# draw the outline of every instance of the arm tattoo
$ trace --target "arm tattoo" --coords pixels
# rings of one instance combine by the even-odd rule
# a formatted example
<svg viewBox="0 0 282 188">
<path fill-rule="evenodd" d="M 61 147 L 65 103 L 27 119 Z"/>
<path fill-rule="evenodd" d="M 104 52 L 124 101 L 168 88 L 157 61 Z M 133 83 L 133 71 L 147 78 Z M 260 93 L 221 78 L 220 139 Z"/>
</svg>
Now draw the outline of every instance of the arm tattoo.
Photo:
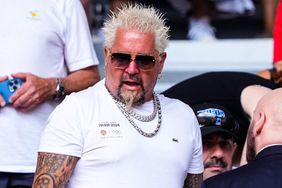
<svg viewBox="0 0 282 188">
<path fill-rule="evenodd" d="M 184 187 L 182 188 L 199 188 L 201 185 L 203 178 L 202 174 L 188 174 L 184 183 Z"/>
<path fill-rule="evenodd" d="M 41 151 L 38 155 L 37 166 L 34 180 L 33 184 L 33 188 L 38 188 L 36 187 L 45 188 L 62 188 L 66 186 L 76 164 L 79 159 L 78 157 L 51 153 L 41 153 Z"/>
</svg>

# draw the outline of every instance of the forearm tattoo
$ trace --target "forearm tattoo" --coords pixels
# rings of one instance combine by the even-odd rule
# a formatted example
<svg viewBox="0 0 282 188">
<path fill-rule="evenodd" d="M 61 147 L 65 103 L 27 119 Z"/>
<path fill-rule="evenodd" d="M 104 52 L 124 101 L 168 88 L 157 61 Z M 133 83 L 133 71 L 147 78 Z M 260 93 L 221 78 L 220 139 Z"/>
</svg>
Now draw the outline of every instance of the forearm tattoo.
<svg viewBox="0 0 282 188">
<path fill-rule="evenodd" d="M 184 183 L 184 187 L 182 188 L 199 188 L 201 185 L 203 178 L 202 174 L 188 174 L 186 179 Z"/>
<path fill-rule="evenodd" d="M 68 182 L 68 181 L 79 158 L 77 157 L 58 154 L 50 153 L 39 153 L 37 162 L 37 166 L 34 180 L 33 184 L 33 188 L 61 188 L 65 187 Z"/>
</svg>

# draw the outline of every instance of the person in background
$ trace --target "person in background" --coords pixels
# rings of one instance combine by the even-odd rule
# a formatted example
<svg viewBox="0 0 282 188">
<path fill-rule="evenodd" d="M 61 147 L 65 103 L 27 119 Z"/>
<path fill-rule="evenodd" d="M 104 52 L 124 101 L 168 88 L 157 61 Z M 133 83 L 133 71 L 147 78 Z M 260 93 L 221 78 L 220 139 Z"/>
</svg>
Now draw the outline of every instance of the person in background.
<svg viewBox="0 0 282 188">
<path fill-rule="evenodd" d="M 165 51 L 168 41 L 168 33 L 169 29 L 166 25 L 162 14 L 154 8 L 138 4 L 129 4 L 124 6 L 115 13 L 105 22 L 103 29 L 105 36 L 105 79 L 84 91 L 70 95 L 54 110 L 49 119 L 40 144 L 36 174 L 33 185 L 35 187 L 47 186 L 62 187 L 102 187 L 144 188 L 169 187 L 180 188 L 185 187 L 198 188 L 201 182 L 203 169 L 201 133 L 197 120 L 191 108 L 177 99 L 171 99 L 155 93 L 154 89 L 159 75 L 162 71 L 167 55 Z"/>
<path fill-rule="evenodd" d="M 245 188 L 254 187 L 258 188 L 273 187 L 280 188 L 282 184 L 281 178 L 282 174 L 281 168 L 282 162 L 282 115 L 281 117 L 282 109 L 282 88 L 277 88 L 279 89 L 272 90 L 263 95 L 261 99 L 259 99 L 253 112 L 251 121 L 247 137 L 247 148 L 246 153 L 248 164 L 242 166 L 233 170 L 210 178 L 204 181 L 201 188 L 227 188 L 225 187 L 233 188 L 238 187 Z"/>
<path fill-rule="evenodd" d="M 252 0 L 223 0 L 225 1 L 219 0 L 168 0 L 171 4 L 180 14 L 186 20 L 189 12 L 189 16 L 187 21 L 188 25 L 188 29 L 186 37 L 190 40 L 201 41 L 214 41 L 216 38 L 216 29 L 212 26 L 211 21 L 213 17 L 217 14 L 222 14 L 223 17 L 227 15 L 235 16 L 242 15 L 254 12 L 255 8 Z"/>
<path fill-rule="evenodd" d="M 282 2 L 280 1 L 279 0 L 277 7 L 274 27 L 273 36 L 273 64 L 272 68 L 268 69 L 265 69 L 259 72 L 257 74 L 263 78 L 270 80 L 276 84 L 278 88 L 279 87 L 282 87 L 282 50 L 281 52 L 282 46 Z"/>
<path fill-rule="evenodd" d="M 237 121 L 233 118 L 229 111 L 223 107 L 219 105 L 210 103 L 202 103 L 192 107 L 195 113 L 199 123 L 201 131 L 203 147 L 203 159 L 204 167 L 203 180 L 221 173 L 228 171 L 232 169 L 232 161 L 234 153 L 237 147 L 236 140 L 238 139 L 236 135 L 239 129 L 239 125 Z"/>
<path fill-rule="evenodd" d="M 90 30 L 90 31 L 92 30 L 93 20 L 91 10 L 92 12 L 91 4 L 91 0 L 80 0 L 83 6 L 87 19 Z"/>
<path fill-rule="evenodd" d="M 189 78 L 178 83 L 163 92 L 164 95 L 168 97 L 176 98 L 193 107 L 193 106 L 204 103 L 210 103 L 222 106 L 229 111 L 233 118 L 237 121 L 240 126 L 238 131 L 236 135 L 237 137 L 236 141 L 237 147 L 235 152 L 233 156 L 233 166 L 240 166 L 240 162 L 241 158 L 250 121 L 247 111 L 246 111 L 244 103 L 241 102 L 243 93 L 245 88 L 254 84 L 264 86 L 270 89 L 274 89 L 278 87 L 272 81 L 262 78 L 258 75 L 244 72 L 220 71 L 216 72 L 209 72 L 205 73 Z M 255 97 L 253 96 L 246 100 L 250 102 L 255 101 Z"/>
<path fill-rule="evenodd" d="M 252 85 L 248 86 L 242 90 L 240 98 L 240 102 L 244 111 L 251 121 L 253 114 L 253 113 L 259 100 L 266 94 L 272 90 L 271 88 L 266 87 L 259 85 Z M 240 166 L 247 164 L 246 152 L 247 148 L 247 138 L 245 141 L 243 150 L 241 156 L 240 162 Z"/>
<path fill-rule="evenodd" d="M 118 10 L 118 9 L 122 8 L 123 5 L 131 3 L 135 3 L 139 1 L 137 0 L 110 0 L 110 10 L 114 12 L 117 12 Z"/>
<path fill-rule="evenodd" d="M 189 29 L 186 37 L 191 40 L 197 40 L 206 41 L 215 40 L 216 38 L 215 33 L 215 29 L 213 28 L 211 24 L 211 20 L 212 12 L 210 2 L 207 0 L 189 0 L 191 3 L 192 10 L 192 14 L 188 21 L 189 25 Z"/>
<path fill-rule="evenodd" d="M 261 0 L 261 7 L 263 15 L 263 29 L 262 33 L 258 34 L 258 37 L 265 38 L 269 37 L 270 38 L 274 37 L 273 36 L 273 30 L 275 19 L 277 5 L 280 0 Z"/>
<path fill-rule="evenodd" d="M 263 78 L 270 80 L 275 84 L 276 84 L 277 87 L 282 87 L 282 61 L 281 61 L 274 63 L 272 68 L 268 69 L 265 69 L 259 72 L 258 75 Z"/>
<path fill-rule="evenodd" d="M 249 119 L 242 107 L 240 100 L 241 93 L 247 86 L 256 84 L 264 86 L 273 89 L 277 88 L 276 84 L 269 80 L 267 80 L 255 74 L 243 72 L 223 71 L 218 71 L 214 72 L 208 72 L 189 78 L 178 83 L 164 91 L 163 93 L 165 96 L 178 99 L 191 106 L 207 102 L 219 105 L 227 109 L 232 114 L 233 118 L 237 120 L 240 125 L 239 133 L 237 134 L 238 138 L 238 152 L 243 145 L 244 145 L 247 132 L 249 125 Z"/>
<path fill-rule="evenodd" d="M 282 2 L 280 1 L 279 1 L 277 6 L 276 13 L 274 28 L 273 35 L 273 39 L 274 43 L 273 48 L 273 64 L 272 68 L 263 70 L 258 73 L 258 75 L 266 79 L 268 79 L 274 82 L 279 87 L 281 87 L 282 85 L 282 39 L 281 35 L 282 31 Z"/>
<path fill-rule="evenodd" d="M 92 85 L 99 80 L 99 74 L 97 70 L 97 66 L 98 62 L 93 48 L 85 14 L 79 0 L 44 1 L 17 0 L 13 1 L 5 0 L 1 1 L 0 12 L 0 62 L 0 76 L 1 88 L 0 103 L 1 107 L 0 112 L 0 148 L 1 152 L 0 169 L 0 187 L 3 188 L 23 187 L 27 188 L 32 186 L 33 179 L 36 165 L 36 159 L 41 133 L 45 126 L 44 123 L 51 112 L 55 107 L 64 97 L 72 92 L 79 91 Z M 12 95 L 7 102 L 1 95 L 7 91 L 3 85 L 10 76 L 17 79 L 21 79 L 23 83 Z"/>
</svg>

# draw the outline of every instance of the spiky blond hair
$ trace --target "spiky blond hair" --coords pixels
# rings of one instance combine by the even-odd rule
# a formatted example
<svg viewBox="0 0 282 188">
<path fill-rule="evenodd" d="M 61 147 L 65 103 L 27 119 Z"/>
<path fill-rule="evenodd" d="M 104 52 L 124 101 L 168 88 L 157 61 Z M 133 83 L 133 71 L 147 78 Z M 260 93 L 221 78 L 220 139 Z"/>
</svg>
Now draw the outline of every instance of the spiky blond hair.
<svg viewBox="0 0 282 188">
<path fill-rule="evenodd" d="M 140 4 L 124 4 L 116 13 L 112 12 L 110 17 L 104 24 L 103 30 L 105 38 L 104 46 L 107 48 L 111 48 L 114 42 L 117 29 L 120 28 L 142 32 L 152 32 L 155 36 L 155 46 L 156 50 L 160 53 L 164 52 L 168 44 L 169 36 L 168 31 L 169 33 L 169 27 L 165 25 L 166 19 L 165 21 L 164 15 L 157 10 L 151 6 L 148 7 L 144 5 Z"/>
</svg>

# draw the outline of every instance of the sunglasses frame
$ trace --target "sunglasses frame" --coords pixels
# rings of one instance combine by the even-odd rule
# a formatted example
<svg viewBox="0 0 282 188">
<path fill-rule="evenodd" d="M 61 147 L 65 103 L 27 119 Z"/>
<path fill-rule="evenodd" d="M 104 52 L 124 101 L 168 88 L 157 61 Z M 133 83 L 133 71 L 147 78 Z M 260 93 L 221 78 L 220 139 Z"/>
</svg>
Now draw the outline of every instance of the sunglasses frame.
<svg viewBox="0 0 282 188">
<path fill-rule="evenodd" d="M 154 69 L 156 61 L 157 61 L 155 57 L 153 55 L 137 54 L 133 59 L 132 57 L 134 56 L 128 53 L 120 52 L 110 52 L 111 64 L 114 67 L 118 69 L 125 69 L 129 66 L 132 61 L 134 61 L 139 69 L 143 71 L 150 71 Z M 122 62 L 123 61 L 125 62 Z"/>
</svg>

